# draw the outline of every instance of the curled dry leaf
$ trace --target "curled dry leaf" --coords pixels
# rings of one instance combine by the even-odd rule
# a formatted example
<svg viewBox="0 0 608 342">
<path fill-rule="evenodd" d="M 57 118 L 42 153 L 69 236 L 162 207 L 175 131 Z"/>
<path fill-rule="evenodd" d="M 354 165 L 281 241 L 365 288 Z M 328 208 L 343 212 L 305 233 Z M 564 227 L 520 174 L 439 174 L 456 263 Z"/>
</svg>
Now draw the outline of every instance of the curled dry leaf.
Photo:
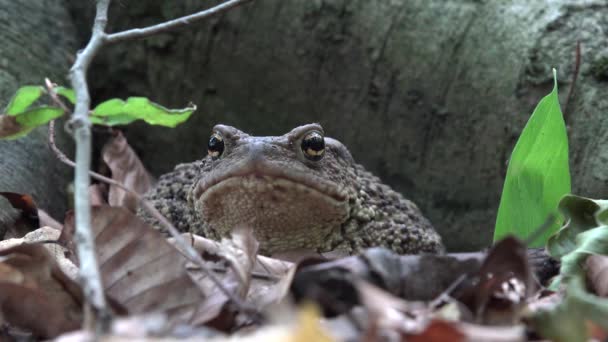
<svg viewBox="0 0 608 342">
<path fill-rule="evenodd" d="M 185 234 L 186 238 L 192 241 L 193 246 L 203 257 L 209 269 L 214 271 L 217 277 L 227 290 L 231 291 L 254 307 L 261 310 L 284 299 L 287 293 L 295 268 L 293 264 L 286 262 L 256 255 L 258 245 L 250 229 L 237 229 L 230 240 L 225 239 L 220 243 L 203 238 L 195 235 Z M 205 324 L 224 331 L 233 328 L 236 315 L 225 294 L 217 288 L 204 272 L 195 266 L 191 266 L 190 270 L 192 277 L 197 279 L 198 285 L 213 293 L 200 305 L 196 319 L 192 323 L 197 325 Z"/>
<path fill-rule="evenodd" d="M 608 297 L 608 256 L 602 255 L 590 255 L 585 261 L 587 277 L 589 281 L 591 287 L 596 294 L 601 297 Z"/>
<path fill-rule="evenodd" d="M 139 194 L 143 194 L 150 189 L 152 182 L 152 178 L 136 154 L 120 131 L 117 131 L 116 135 L 105 144 L 102 151 L 102 158 L 111 170 L 113 179 Z M 110 184 L 108 201 L 111 206 L 124 206 L 133 212 L 135 212 L 138 206 L 137 199 L 122 189 Z"/>
<path fill-rule="evenodd" d="M 221 243 L 223 248 L 221 249 L 223 258 L 228 262 L 229 266 L 224 275 L 221 279 L 221 283 L 227 291 L 236 294 L 239 298 L 244 299 L 249 290 L 252 272 L 256 260 L 257 250 L 259 245 L 253 236 L 251 229 L 247 229 L 237 228 L 233 234 L 231 239 L 223 239 Z M 205 272 L 197 272 L 196 279 L 198 284 L 207 289 L 212 288 L 209 294 L 199 307 L 196 314 L 193 318 L 192 323 L 198 325 L 206 324 L 222 331 L 227 331 L 233 328 L 235 324 L 236 312 L 235 308 L 230 305 L 231 303 L 225 292 L 218 288 L 214 282 L 210 280 Z"/>
<path fill-rule="evenodd" d="M 78 269 L 68 257 L 70 253 L 68 250 L 59 243 L 49 243 L 52 241 L 57 241 L 63 232 L 50 227 L 42 227 L 27 234 L 22 238 L 16 238 L 0 241 L 0 250 L 6 249 L 22 245 L 34 244 L 39 243 L 49 252 L 55 262 L 64 273 L 74 281 L 77 277 Z"/>
<path fill-rule="evenodd" d="M 78 328 L 82 319 L 81 307 L 82 303 L 82 294 L 78 285 L 63 273 L 43 246 L 38 244 L 31 245 L 21 245 L 0 250 L 0 322 L 5 322 L 31 331 L 34 335 L 46 338 L 54 337 L 61 333 L 73 330 Z"/>
<path fill-rule="evenodd" d="M 359 281 L 356 281 L 356 287 L 359 294 L 360 301 L 367 310 L 371 323 L 378 329 L 387 329 L 404 333 L 422 330 L 429 318 L 429 313 L 421 303 L 408 302 L 364 281 Z"/>
<path fill-rule="evenodd" d="M 246 298 L 249 303 L 259 308 L 264 308 L 268 306 L 282 301 L 287 295 L 296 269 L 295 264 L 285 261 L 257 255 L 251 274 L 251 282 Z M 224 245 L 216 241 L 210 240 L 197 235 L 185 233 L 184 238 L 191 242 L 192 246 L 203 258 L 211 269 L 215 271 L 218 277 L 222 279 L 227 275 L 228 267 L 224 254 Z M 202 277 L 199 270 L 194 265 L 190 270 L 197 279 Z"/>
<path fill-rule="evenodd" d="M 538 287 L 527 258 L 527 251 L 526 246 L 514 237 L 507 237 L 499 242 L 491 249 L 469 288 L 465 289 L 458 298 L 470 309 L 478 323 L 500 325 L 513 324 L 519 320 L 527 300 L 535 293 Z"/>
<path fill-rule="evenodd" d="M 154 311 L 166 312 L 171 322 L 188 322 L 197 305 L 206 297 L 189 276 L 186 270 L 187 259 L 168 243 L 161 233 L 152 228 L 126 209 L 106 206 L 92 207 L 92 225 L 103 284 L 107 295 L 127 309 L 130 314 L 136 314 Z M 73 218 L 66 219 L 66 229 L 73 229 L 74 223 Z"/>
<path fill-rule="evenodd" d="M 30 231 L 40 227 L 40 223 L 38 214 L 38 210 L 34 200 L 30 195 L 10 192 L 0 192 L 0 196 L 2 196 L 8 200 L 12 207 L 20 211 L 20 214 L 15 219 L 12 225 L 8 229 L 7 233 L 8 237 L 22 237 Z"/>
</svg>

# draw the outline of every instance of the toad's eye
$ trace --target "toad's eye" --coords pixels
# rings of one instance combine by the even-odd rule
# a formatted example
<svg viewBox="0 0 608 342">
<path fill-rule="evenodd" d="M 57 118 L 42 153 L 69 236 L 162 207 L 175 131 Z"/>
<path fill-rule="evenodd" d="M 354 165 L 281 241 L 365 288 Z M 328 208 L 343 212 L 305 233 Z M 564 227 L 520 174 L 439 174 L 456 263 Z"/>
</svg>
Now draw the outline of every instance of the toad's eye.
<svg viewBox="0 0 608 342">
<path fill-rule="evenodd" d="M 211 136 L 208 142 L 208 155 L 214 158 L 218 158 L 223 153 L 224 149 L 224 141 L 222 137 L 219 133 L 215 132 L 211 135 Z"/>
<path fill-rule="evenodd" d="M 301 144 L 301 148 L 307 158 L 311 160 L 316 161 L 320 160 L 324 156 L 325 150 L 325 145 L 324 138 L 320 133 L 316 131 L 312 131 L 304 136 Z"/>
</svg>

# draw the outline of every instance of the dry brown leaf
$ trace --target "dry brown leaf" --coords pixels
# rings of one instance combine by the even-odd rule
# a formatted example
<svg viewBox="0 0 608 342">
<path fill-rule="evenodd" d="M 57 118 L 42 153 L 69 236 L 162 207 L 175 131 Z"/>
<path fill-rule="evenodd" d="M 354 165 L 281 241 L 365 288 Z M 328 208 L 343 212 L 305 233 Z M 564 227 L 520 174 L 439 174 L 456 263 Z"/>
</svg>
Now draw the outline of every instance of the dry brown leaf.
<svg viewBox="0 0 608 342">
<path fill-rule="evenodd" d="M 82 294 L 79 286 L 62 272 L 51 256 L 43 246 L 38 244 L 22 245 L 0 250 L 0 265 L 2 265 L 0 275 L 0 317 L 10 324 L 24 328 L 38 336 L 48 338 L 78 328 L 82 319 L 81 307 L 82 303 Z"/>
<path fill-rule="evenodd" d="M 476 322 L 485 324 L 500 325 L 510 325 L 519 321 L 527 300 L 537 291 L 538 287 L 530 266 L 528 262 L 526 246 L 514 237 L 507 237 L 499 242 L 491 249 L 474 279 L 473 285 L 463 292 L 459 298 L 469 309 L 475 317 Z"/>
<path fill-rule="evenodd" d="M 455 342 L 465 341 L 465 336 L 456 326 L 453 322 L 448 322 L 439 320 L 435 320 L 430 323 L 423 331 L 417 334 L 407 334 L 407 341 L 412 342 L 442 342 L 446 341 Z"/>
<path fill-rule="evenodd" d="M 521 342 L 526 341 L 525 327 L 519 325 L 506 327 L 494 326 L 485 326 L 470 324 L 462 322 L 451 322 L 439 320 L 433 320 L 421 333 L 415 334 L 406 334 L 407 342 L 441 342 L 448 341 L 452 342 L 465 341 L 490 342 Z"/>
<path fill-rule="evenodd" d="M 608 297 L 608 256 L 600 255 L 590 255 L 586 260 L 585 264 L 586 268 L 586 272 L 589 283 L 591 287 L 596 294 L 601 297 Z"/>
<path fill-rule="evenodd" d="M 289 288 L 295 272 L 295 264 L 285 261 L 258 255 L 251 271 L 251 282 L 247 296 L 247 301 L 257 307 L 264 308 L 270 305 L 275 304 L 283 300 L 289 292 Z M 223 278 L 227 275 L 227 268 L 224 253 L 224 245 L 216 241 L 210 240 L 194 234 L 184 233 L 184 238 L 191 242 L 193 247 L 208 263 L 208 267 L 216 271 L 217 276 L 224 282 Z M 194 268 L 190 271 L 196 279 L 201 279 L 200 270 Z M 208 285 L 210 289 L 214 286 Z"/>
<path fill-rule="evenodd" d="M 0 114 L 0 138 L 8 137 L 16 134 L 22 131 L 22 127 L 17 121 L 15 116 L 6 115 L 4 114 Z"/>
<path fill-rule="evenodd" d="M 27 234 L 22 238 L 16 238 L 0 241 L 0 250 L 22 245 L 47 242 L 42 244 L 47 250 L 63 272 L 74 281 L 77 277 L 78 269 L 68 257 L 72 253 L 59 243 L 47 243 L 50 241 L 57 241 L 60 237 L 61 231 L 50 227 L 42 227 Z"/>
<path fill-rule="evenodd" d="M 227 261 L 229 266 L 224 275 L 221 279 L 221 283 L 226 290 L 243 300 L 249 291 L 251 280 L 252 270 L 255 265 L 257 252 L 259 244 L 253 236 L 251 229 L 237 228 L 233 234 L 231 239 L 223 239 L 221 243 L 222 247 L 221 251 L 222 253 L 221 257 Z M 200 305 L 196 315 L 193 317 L 192 324 L 197 325 L 201 325 L 205 324 L 221 331 L 228 331 L 234 327 L 237 312 L 224 291 L 218 288 L 208 277 L 205 272 L 198 272 L 197 279 L 202 288 L 213 288 L 207 297 Z"/>
<path fill-rule="evenodd" d="M 106 206 L 92 207 L 92 225 L 103 284 L 107 295 L 125 307 L 130 314 L 136 314 L 157 311 L 168 313 L 170 322 L 187 322 L 199 303 L 204 299 L 204 295 L 192 280 L 186 270 L 187 259 L 165 240 L 162 234 L 145 223 L 126 209 Z M 73 218 L 68 218 L 65 224 L 67 229 L 73 229 Z"/>
<path fill-rule="evenodd" d="M 355 285 L 359 294 L 360 301 L 369 314 L 369 324 L 375 328 L 373 329 L 396 331 L 404 333 L 422 330 L 429 318 L 430 312 L 419 302 L 408 302 L 389 293 L 365 281 L 357 280 Z"/>
<path fill-rule="evenodd" d="M 143 194 L 149 190 L 152 184 L 152 178 L 134 151 L 129 145 L 125 137 L 118 130 L 116 135 L 106 143 L 102 150 L 102 158 L 111 170 L 113 179 L 139 194 Z M 111 206 L 125 207 L 134 212 L 136 211 L 138 204 L 136 199 L 125 191 L 113 185 L 110 185 L 108 201 Z"/>
<path fill-rule="evenodd" d="M 104 194 L 104 187 L 106 186 L 99 184 L 93 184 L 89 186 L 89 196 L 90 202 L 92 206 L 97 206 L 106 205 L 109 203 L 108 202 L 105 195 Z"/>
<path fill-rule="evenodd" d="M 40 225 L 37 207 L 33 198 L 29 195 L 10 192 L 0 192 L 0 196 L 6 198 L 12 207 L 20 212 L 13 223 L 9 226 L 5 238 L 9 237 L 12 238 L 18 238 L 39 227 Z"/>
</svg>

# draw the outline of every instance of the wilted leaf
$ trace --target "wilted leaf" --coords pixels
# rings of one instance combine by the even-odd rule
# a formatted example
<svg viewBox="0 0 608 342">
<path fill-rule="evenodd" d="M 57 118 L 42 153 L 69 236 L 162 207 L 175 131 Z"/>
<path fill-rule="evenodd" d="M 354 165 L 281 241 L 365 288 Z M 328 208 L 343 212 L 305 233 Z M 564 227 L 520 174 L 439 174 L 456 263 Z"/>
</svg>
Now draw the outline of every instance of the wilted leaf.
<svg viewBox="0 0 608 342">
<path fill-rule="evenodd" d="M 497 216 L 494 237 L 495 242 L 510 234 L 526 239 L 533 231 L 537 227 L 541 226 L 547 217 L 555 213 L 559 201 L 562 196 L 570 192 L 570 177 L 568 159 L 568 138 L 558 99 L 556 73 L 554 69 L 554 87 L 551 93 L 541 100 L 530 118 L 517 142 L 510 159 Z M 547 231 L 534 241 L 532 245 L 538 247 L 544 245 L 550 235 L 559 229 L 559 222 L 555 222 Z"/>
<path fill-rule="evenodd" d="M 12 237 L 20 237 L 26 234 L 26 233 L 39 227 L 40 225 L 37 207 L 33 199 L 30 195 L 10 192 L 0 192 L 0 196 L 2 196 L 8 200 L 12 207 L 21 211 L 21 213 L 19 217 L 12 227 L 9 227 L 9 235 Z"/>
<path fill-rule="evenodd" d="M 103 148 L 102 153 L 103 160 L 108 166 L 112 172 L 112 178 L 132 190 L 142 195 L 151 188 L 152 183 L 152 179 L 150 175 L 139 159 L 137 155 L 129 145 L 125 137 L 119 131 L 111 140 L 107 142 Z M 122 189 L 114 185 L 110 185 L 108 197 L 108 201 L 111 206 L 123 206 L 135 212 L 139 205 L 136 198 Z"/>
<path fill-rule="evenodd" d="M 21 126 L 17 122 L 16 118 L 13 116 L 4 115 L 0 115 L 0 139 L 13 139 L 22 136 L 19 134 L 22 130 Z"/>
<path fill-rule="evenodd" d="M 44 88 L 41 86 L 24 86 L 19 88 L 13 97 L 10 101 L 5 110 L 5 114 L 12 116 L 23 112 L 35 102 L 39 99 L 44 92 Z"/>
<path fill-rule="evenodd" d="M 602 255 L 592 255 L 586 258 L 585 267 L 587 271 L 587 277 L 591 286 L 591 287 L 596 294 L 601 297 L 608 297 L 608 256 Z"/>
<path fill-rule="evenodd" d="M 474 285 L 467 290 L 459 299 L 464 303 L 475 316 L 478 323 L 497 325 L 513 324 L 518 321 L 528 298 L 536 291 L 537 286 L 527 259 L 526 247 L 520 241 L 513 237 L 507 237 L 496 244 L 490 251 L 475 278 Z"/>
<path fill-rule="evenodd" d="M 598 221 L 598 216 L 605 212 L 608 207 L 608 201 L 602 200 L 595 200 L 573 195 L 566 195 L 561 200 L 559 204 L 559 209 L 564 215 L 566 222 L 560 230 L 550 237 L 547 243 L 547 249 L 552 256 L 556 258 L 560 258 L 576 249 L 576 241 L 577 235 L 588 230 L 603 225 Z"/>
<path fill-rule="evenodd" d="M 45 124 L 52 120 L 57 118 L 63 115 L 63 109 L 46 106 L 42 106 L 18 113 L 13 116 L 5 116 L 7 115 L 0 116 L 0 139 L 15 139 L 24 136 L 37 127 Z"/>
<path fill-rule="evenodd" d="M 127 124 L 139 119 L 153 125 L 160 125 L 170 127 L 174 127 L 188 119 L 192 113 L 196 110 L 196 106 L 192 105 L 183 109 L 168 109 L 143 97 L 130 97 L 125 101 L 118 99 L 112 99 L 101 103 L 94 108 L 92 112 L 91 121 L 96 124 L 111 126 Z"/>
<path fill-rule="evenodd" d="M 168 243 L 161 233 L 146 224 L 137 217 L 125 209 L 105 206 L 92 207 L 92 222 L 99 265 L 106 294 L 122 305 L 132 314 L 160 311 L 168 314 L 172 322 L 187 322 L 200 301 L 204 299 L 204 295 L 191 279 L 186 270 L 187 259 Z M 73 219 L 67 219 L 65 225 L 67 229 L 73 229 Z"/>
<path fill-rule="evenodd" d="M 42 245 L 22 245 L 0 250 L 0 264 L 3 270 L 0 274 L 0 321 L 5 320 L 10 324 L 24 328 L 39 336 L 48 338 L 79 327 L 81 319 L 82 294 L 78 285 L 62 272 Z"/>
</svg>

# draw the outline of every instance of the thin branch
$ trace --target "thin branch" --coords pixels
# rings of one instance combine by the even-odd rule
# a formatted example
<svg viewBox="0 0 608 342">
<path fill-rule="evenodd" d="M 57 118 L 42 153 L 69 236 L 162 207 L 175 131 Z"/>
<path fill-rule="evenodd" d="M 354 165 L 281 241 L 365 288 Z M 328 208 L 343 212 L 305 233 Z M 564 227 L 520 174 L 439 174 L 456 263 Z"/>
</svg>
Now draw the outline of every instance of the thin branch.
<svg viewBox="0 0 608 342">
<path fill-rule="evenodd" d="M 108 10 L 111 0 L 96 0 L 96 12 L 91 37 L 85 48 L 78 53 L 75 61 L 70 70 L 70 77 L 76 100 L 75 107 L 70 122 L 76 144 L 75 173 L 75 192 L 74 196 L 76 229 L 75 238 L 80 265 L 79 274 L 87 301 L 102 320 L 97 328 L 104 329 L 109 325 L 110 310 L 108 310 L 101 282 L 97 260 L 94 250 L 94 241 L 91 231 L 91 211 L 88 190 L 90 185 L 91 147 L 91 124 L 88 116 L 91 102 L 86 75 L 92 60 L 102 46 L 107 43 L 114 43 L 131 39 L 146 37 L 180 27 L 222 12 L 252 0 L 231 0 L 209 9 L 197 13 L 143 29 L 134 29 L 109 35 L 105 33 Z M 240 303 L 239 299 L 226 292 L 227 297 L 233 300 L 235 304 Z M 210 273 L 210 278 L 219 284 L 216 278 Z M 181 236 L 177 236 L 176 241 L 182 241 Z M 193 253 L 195 258 L 202 260 L 197 254 Z M 178 230 L 168 229 L 172 234 Z M 58 150 L 55 145 L 54 152 Z"/>
<path fill-rule="evenodd" d="M 89 175 L 96 180 L 121 188 L 133 196 L 147 212 L 159 222 L 171 235 L 175 239 L 175 243 L 179 246 L 178 250 L 199 267 L 221 291 L 225 295 L 243 312 L 257 312 L 257 310 L 244 302 L 233 293 L 228 290 L 215 275 L 213 271 L 204 263 L 204 261 L 192 246 L 184 239 L 182 235 L 174 225 L 163 216 L 150 202 L 143 198 L 140 194 L 121 183 L 97 173 L 89 170 Z M 64 163 L 72 167 L 76 167 L 76 163 L 69 159 L 55 144 L 55 120 L 51 120 L 49 124 L 49 146 L 59 160 Z M 47 90 L 53 101 L 62 108 L 69 110 L 57 95 L 54 90 L 51 83 L 47 81 Z"/>
<path fill-rule="evenodd" d="M 97 261 L 91 227 L 91 211 L 88 190 L 90 183 L 89 173 L 91 162 L 91 139 L 90 122 L 88 116 L 90 105 L 90 96 L 86 76 L 87 70 L 93 58 L 103 44 L 102 39 L 107 21 L 107 12 L 111 0 L 97 0 L 96 14 L 91 37 L 84 50 L 78 53 L 75 61 L 70 71 L 70 77 L 76 100 L 74 112 L 70 121 L 72 125 L 76 144 L 75 187 L 74 201 L 75 205 L 75 239 L 80 266 L 79 273 L 85 296 L 100 320 L 96 330 L 100 332 L 104 330 L 109 326 L 110 314 L 105 298 Z"/>
<path fill-rule="evenodd" d="M 219 5 L 190 15 L 185 16 L 159 24 L 143 28 L 137 28 L 111 34 L 105 34 L 104 41 L 106 43 L 111 44 L 127 40 L 143 38 L 189 25 L 197 21 L 216 15 L 234 7 L 244 4 L 253 0 L 229 0 Z"/>
</svg>

